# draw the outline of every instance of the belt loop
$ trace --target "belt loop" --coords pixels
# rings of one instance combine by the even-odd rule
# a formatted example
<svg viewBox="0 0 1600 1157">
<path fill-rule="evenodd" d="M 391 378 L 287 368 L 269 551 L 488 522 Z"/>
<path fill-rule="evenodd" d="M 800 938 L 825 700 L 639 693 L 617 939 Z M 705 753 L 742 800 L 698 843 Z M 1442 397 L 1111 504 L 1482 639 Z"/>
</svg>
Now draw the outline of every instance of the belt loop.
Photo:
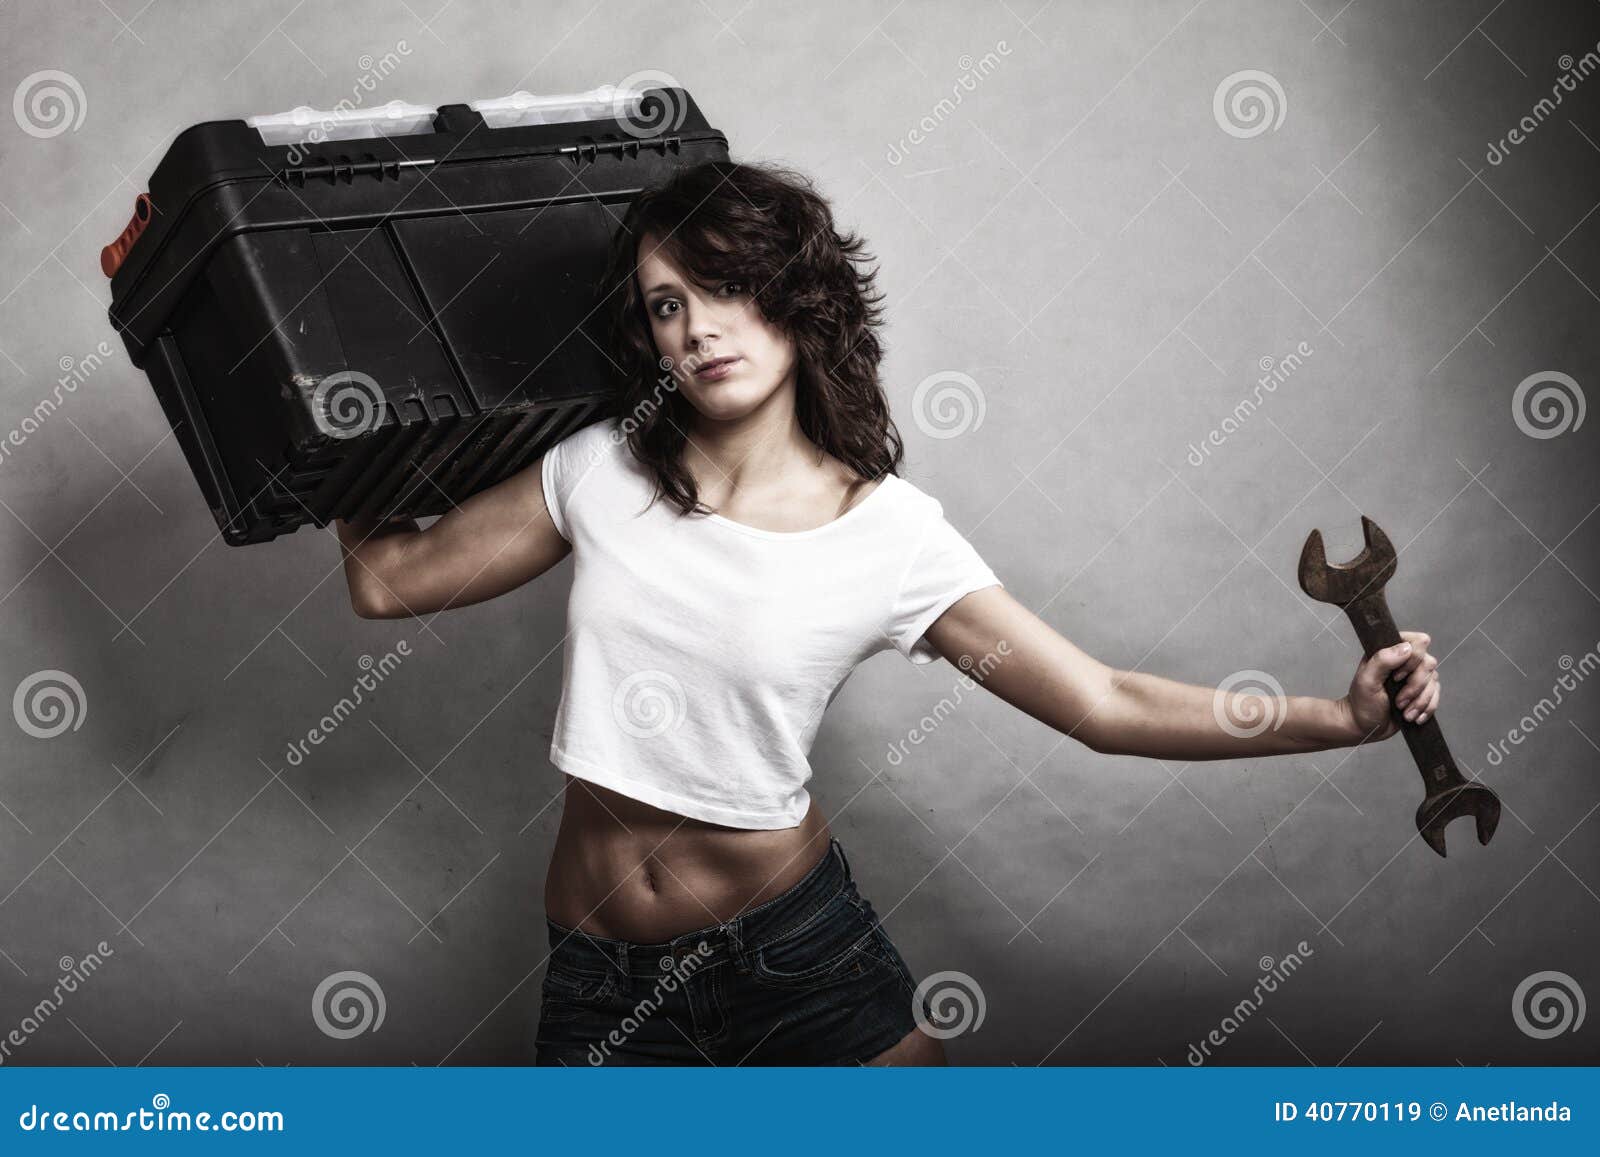
<svg viewBox="0 0 1600 1157">
<path fill-rule="evenodd" d="M 830 837 L 830 844 L 832 849 L 837 851 L 838 856 L 843 866 L 845 874 L 847 880 L 852 878 L 848 859 L 845 854 L 841 842 L 835 837 Z"/>
<path fill-rule="evenodd" d="M 743 917 L 736 917 L 732 920 L 720 926 L 725 935 L 730 954 L 733 959 L 737 971 L 743 973 L 749 971 L 744 951 L 744 939 L 742 933 Z"/>
</svg>

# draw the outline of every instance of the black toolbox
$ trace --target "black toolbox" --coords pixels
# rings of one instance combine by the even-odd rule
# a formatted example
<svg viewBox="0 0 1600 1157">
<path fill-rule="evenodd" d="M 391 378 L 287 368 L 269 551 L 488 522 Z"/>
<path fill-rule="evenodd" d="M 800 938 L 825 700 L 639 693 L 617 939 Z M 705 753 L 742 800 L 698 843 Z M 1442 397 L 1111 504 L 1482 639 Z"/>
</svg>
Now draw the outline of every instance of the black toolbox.
<svg viewBox="0 0 1600 1157">
<path fill-rule="evenodd" d="M 370 110 L 295 113 L 197 124 L 179 133 L 152 175 L 128 228 L 101 256 L 114 297 L 108 313 L 135 365 L 145 370 L 227 544 L 265 542 L 305 524 L 324 526 L 334 517 L 431 516 L 528 465 L 556 440 L 605 412 L 617 394 L 617 371 L 600 347 L 599 280 L 612 235 L 633 196 L 679 168 L 728 157 L 727 144 L 681 88 L 607 89 L 561 97 L 515 96 L 432 108 L 394 103 Z"/>
</svg>

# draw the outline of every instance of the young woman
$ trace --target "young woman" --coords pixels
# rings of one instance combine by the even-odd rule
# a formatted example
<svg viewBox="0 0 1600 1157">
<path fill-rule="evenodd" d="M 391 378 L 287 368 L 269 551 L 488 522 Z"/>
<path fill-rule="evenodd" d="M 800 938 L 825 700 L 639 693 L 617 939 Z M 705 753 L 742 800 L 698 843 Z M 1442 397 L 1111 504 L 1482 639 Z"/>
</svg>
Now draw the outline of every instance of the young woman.
<svg viewBox="0 0 1600 1157">
<path fill-rule="evenodd" d="M 634 201 L 617 233 L 606 284 L 607 346 L 625 382 L 610 415 L 561 439 L 532 467 L 471 497 L 423 531 L 413 522 L 338 525 L 352 605 L 362 618 L 399 618 L 477 603 L 520 587 L 573 552 L 574 567 L 551 760 L 565 772 L 564 808 L 544 891 L 550 954 L 536 1039 L 539 1064 L 944 1064 L 942 1043 L 919 1026 L 915 979 L 854 882 L 843 850 L 807 793 L 809 750 L 823 711 L 857 663 L 891 646 L 915 664 L 945 657 L 1005 701 L 1096 751 L 1189 761 L 1309 752 L 1389 738 L 1397 730 L 1382 681 L 1395 671 L 1406 677 L 1397 701 L 1418 721 L 1435 711 L 1441 692 L 1425 632 L 1362 660 L 1344 699 L 1248 697 L 1111 668 L 1085 653 L 1016 601 L 928 495 L 897 474 L 904 453 L 878 377 L 880 309 L 859 237 L 836 233 L 829 207 L 805 178 L 778 167 L 716 163 L 689 168 Z M 1273 727 L 1248 726 L 1261 710 L 1272 712 Z"/>
</svg>

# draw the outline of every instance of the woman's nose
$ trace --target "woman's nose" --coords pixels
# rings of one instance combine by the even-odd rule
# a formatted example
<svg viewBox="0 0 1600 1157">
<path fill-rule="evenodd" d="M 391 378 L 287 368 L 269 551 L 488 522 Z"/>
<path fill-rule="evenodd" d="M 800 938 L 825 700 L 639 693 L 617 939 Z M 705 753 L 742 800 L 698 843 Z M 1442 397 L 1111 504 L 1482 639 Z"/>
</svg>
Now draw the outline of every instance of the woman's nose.
<svg viewBox="0 0 1600 1157">
<path fill-rule="evenodd" d="M 720 334 L 710 309 L 690 307 L 687 322 L 687 331 L 688 343 L 691 349 L 697 349 L 715 339 Z"/>
</svg>

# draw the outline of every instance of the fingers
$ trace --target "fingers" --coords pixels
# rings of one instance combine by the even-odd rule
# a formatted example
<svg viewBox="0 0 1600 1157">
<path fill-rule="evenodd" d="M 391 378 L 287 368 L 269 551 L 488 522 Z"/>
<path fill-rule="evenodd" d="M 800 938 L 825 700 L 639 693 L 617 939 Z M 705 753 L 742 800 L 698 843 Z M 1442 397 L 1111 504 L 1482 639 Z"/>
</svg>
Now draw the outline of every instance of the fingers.
<svg viewBox="0 0 1600 1157">
<path fill-rule="evenodd" d="M 1415 669 L 1427 653 L 1432 638 L 1424 632 L 1416 631 L 1401 631 L 1401 641 L 1412 643 L 1412 650 L 1406 661 L 1396 672 L 1397 676 L 1407 674 Z"/>
<path fill-rule="evenodd" d="M 1415 645 L 1403 639 L 1401 642 L 1375 651 L 1369 658 L 1365 671 L 1366 677 L 1374 682 L 1377 686 L 1382 687 L 1392 673 L 1398 675 L 1403 667 L 1411 660 Z"/>
<path fill-rule="evenodd" d="M 1415 697 L 1411 704 L 1404 712 L 1404 717 L 1409 721 L 1419 723 L 1424 722 L 1435 713 L 1441 694 L 1441 687 L 1436 677 L 1425 690 Z"/>
<path fill-rule="evenodd" d="M 1396 705 L 1402 708 L 1417 702 L 1430 685 L 1435 684 L 1437 677 L 1435 673 L 1438 663 L 1437 657 L 1427 654 L 1416 666 L 1395 697 Z"/>
<path fill-rule="evenodd" d="M 1426 652 L 1432 638 L 1424 632 L 1401 631 L 1402 639 L 1413 644 L 1410 657 L 1397 671 L 1397 675 L 1405 677 L 1405 681 L 1395 698 L 1395 705 L 1403 710 L 1404 718 L 1412 722 L 1424 722 L 1436 709 L 1440 692 L 1436 672 L 1438 658 Z"/>
</svg>

